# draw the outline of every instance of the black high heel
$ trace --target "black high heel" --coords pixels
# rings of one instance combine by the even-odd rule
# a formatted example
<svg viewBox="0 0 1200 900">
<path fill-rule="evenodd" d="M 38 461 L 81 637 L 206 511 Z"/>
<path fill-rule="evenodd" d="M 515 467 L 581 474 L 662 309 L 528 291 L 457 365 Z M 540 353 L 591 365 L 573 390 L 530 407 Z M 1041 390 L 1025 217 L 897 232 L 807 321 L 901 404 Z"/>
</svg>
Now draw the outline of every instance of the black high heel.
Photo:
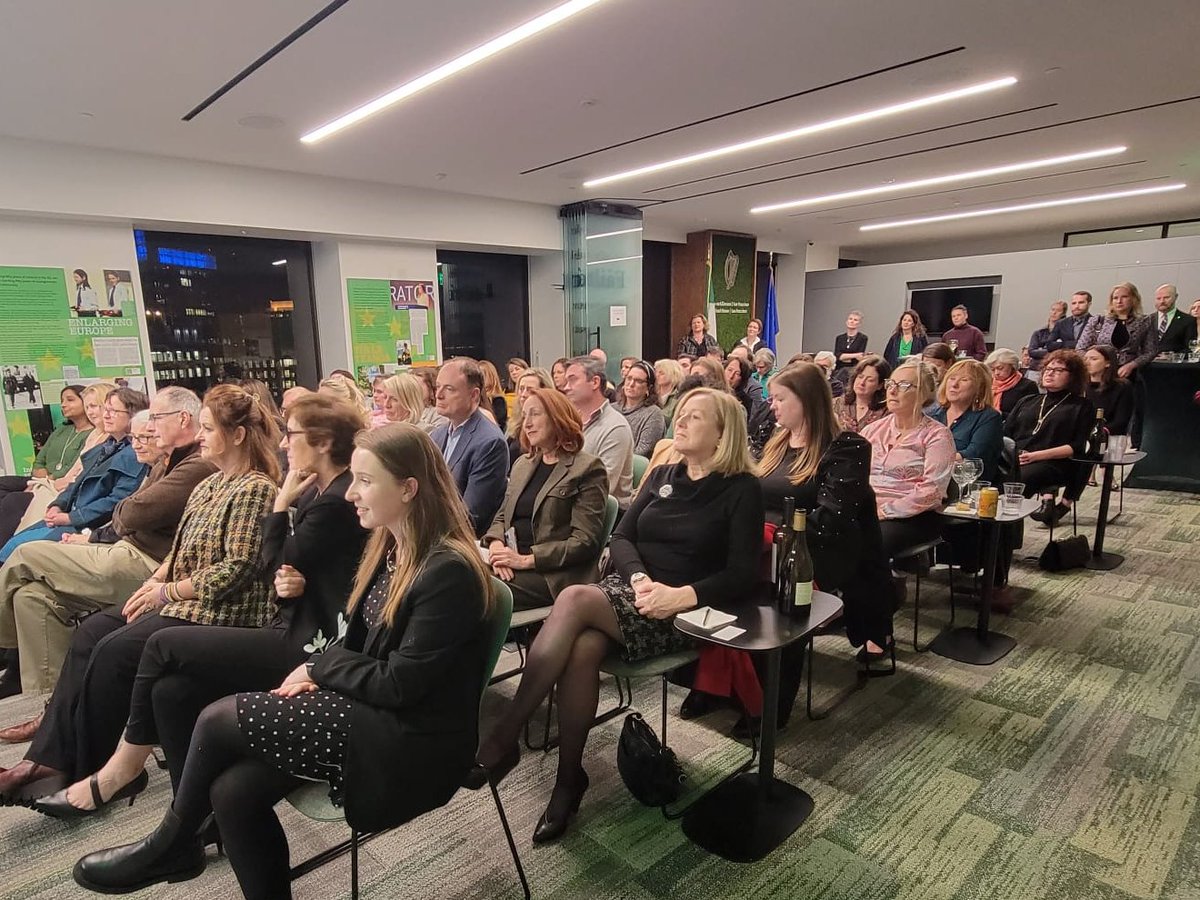
<svg viewBox="0 0 1200 900">
<path fill-rule="evenodd" d="M 462 782 L 463 786 L 471 790 L 478 790 L 489 783 L 497 786 L 517 764 L 521 756 L 519 744 L 514 743 L 510 750 L 494 765 L 489 768 L 478 762 L 473 765 Z"/>
<path fill-rule="evenodd" d="M 33 801 L 32 808 L 36 811 L 53 818 L 68 820 L 88 817 L 121 800 L 128 800 L 128 806 L 132 806 L 136 797 L 148 787 L 148 772 L 144 769 L 133 780 L 122 787 L 106 800 L 102 798 L 99 787 L 98 774 L 93 774 L 89 779 L 89 785 L 95 806 L 93 809 L 80 809 L 69 802 L 66 788 L 51 795 Z"/>
<path fill-rule="evenodd" d="M 570 798 L 567 810 L 557 817 L 553 817 L 549 806 L 539 819 L 532 837 L 532 843 L 539 844 L 555 841 L 567 831 L 570 821 L 578 811 L 581 801 L 589 786 L 589 780 L 586 771 L 580 769 L 581 780 L 573 797 Z"/>
</svg>

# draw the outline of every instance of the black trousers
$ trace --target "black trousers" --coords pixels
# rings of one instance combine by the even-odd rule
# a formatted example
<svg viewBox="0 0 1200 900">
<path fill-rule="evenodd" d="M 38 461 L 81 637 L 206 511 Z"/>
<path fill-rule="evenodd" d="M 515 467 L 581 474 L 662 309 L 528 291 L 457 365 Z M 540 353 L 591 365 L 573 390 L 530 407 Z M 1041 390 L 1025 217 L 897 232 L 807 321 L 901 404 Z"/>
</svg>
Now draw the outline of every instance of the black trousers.
<svg viewBox="0 0 1200 900">
<path fill-rule="evenodd" d="M 33 495 L 26 492 L 28 478 L 21 476 L 0 476 L 0 544 L 7 542 L 15 533 L 20 521 L 33 499 Z"/>
<path fill-rule="evenodd" d="M 129 714 L 130 698 L 143 649 L 150 637 L 161 630 L 194 625 L 185 620 L 148 613 L 128 624 L 121 614 L 121 606 L 113 606 L 85 618 L 76 630 L 59 679 L 45 712 L 45 718 L 25 758 L 61 771 L 74 780 L 96 771 L 109 759 L 116 747 Z"/>
<path fill-rule="evenodd" d="M 1064 491 L 1064 498 L 1075 501 L 1081 497 L 1090 469 L 1089 465 L 1065 459 L 1057 459 L 1023 464 L 1020 469 L 1021 478 L 1025 485 L 1025 497 L 1032 497 L 1042 492 L 1052 492 L 1062 487 Z"/>
<path fill-rule="evenodd" d="M 282 627 L 247 628 L 214 626 L 191 629 L 167 629 L 151 636 L 145 645 L 133 684 L 125 741 L 142 746 L 160 744 L 164 752 L 174 788 L 178 789 L 196 722 L 206 706 L 217 700 L 241 692 L 266 691 L 278 687 L 286 676 L 310 656 L 302 648 L 305 639 L 293 636 Z"/>
<path fill-rule="evenodd" d="M 940 535 L 944 524 L 944 519 L 937 510 L 930 510 L 909 518 L 880 520 L 880 527 L 883 540 L 884 555 L 890 560 L 899 552 L 915 545 L 933 540 Z"/>
</svg>

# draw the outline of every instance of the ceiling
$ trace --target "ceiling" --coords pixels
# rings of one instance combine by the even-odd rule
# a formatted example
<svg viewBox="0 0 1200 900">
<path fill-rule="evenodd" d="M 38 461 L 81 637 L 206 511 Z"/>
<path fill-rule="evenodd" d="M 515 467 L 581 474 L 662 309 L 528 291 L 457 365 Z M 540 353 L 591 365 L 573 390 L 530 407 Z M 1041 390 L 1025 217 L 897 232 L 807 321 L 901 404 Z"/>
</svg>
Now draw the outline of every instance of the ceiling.
<svg viewBox="0 0 1200 900">
<path fill-rule="evenodd" d="M 202 5 L 143 1 L 9 3 L 0 14 L 7 45 L 0 59 L 0 134 L 554 204 L 594 198 L 623 199 L 645 207 L 647 222 L 682 230 L 717 228 L 755 232 L 777 243 L 831 242 L 845 250 L 1142 223 L 1200 216 L 1200 55 L 1195 52 L 1196 0 L 1152 0 L 1148 5 L 1108 0 L 910 0 L 904 3 L 749 0 L 606 0 L 564 24 L 316 145 L 300 144 L 298 136 L 555 5 L 555 0 L 350 1 L 188 123 L 180 117 L 325 6 L 328 0 L 210 0 Z M 590 190 L 581 185 L 589 178 L 1006 75 L 1020 80 L 1004 90 Z M 1120 157 L 806 210 L 751 216 L 751 206 L 1114 145 L 1129 146 Z M 860 233 L 859 224 L 1171 181 L 1189 181 L 1188 189 L 1167 194 L 880 232 Z"/>
</svg>

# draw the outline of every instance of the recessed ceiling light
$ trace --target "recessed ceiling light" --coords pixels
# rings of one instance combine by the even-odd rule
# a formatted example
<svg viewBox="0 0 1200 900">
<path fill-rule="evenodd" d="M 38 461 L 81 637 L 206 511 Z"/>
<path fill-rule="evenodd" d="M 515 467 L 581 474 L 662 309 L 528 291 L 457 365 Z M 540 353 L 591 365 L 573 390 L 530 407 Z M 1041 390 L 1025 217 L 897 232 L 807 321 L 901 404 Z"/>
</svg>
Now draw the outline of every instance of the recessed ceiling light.
<svg viewBox="0 0 1200 900">
<path fill-rule="evenodd" d="M 280 259 L 272 262 L 272 266 L 277 266 L 286 265 L 287 261 L 286 259 Z"/>
<path fill-rule="evenodd" d="M 585 239 L 588 240 L 603 238 L 644 231 L 642 226 L 612 231 L 591 235 L 587 235 Z"/>
<path fill-rule="evenodd" d="M 988 92 L 1013 85 L 1018 79 L 1010 76 L 890 105 L 759 137 L 746 141 L 711 149 L 584 182 L 584 187 L 594 187 L 629 178 L 708 160 L 818 133 L 870 121 Z"/>
<path fill-rule="evenodd" d="M 1127 150 L 1126 146 L 1116 146 L 1066 155 L 1025 161 L 993 167 L 932 177 L 905 182 L 891 182 L 883 185 L 765 205 L 752 208 L 750 212 L 758 214 L 800 207 L 826 204 L 859 198 L 963 181 L 982 179 L 1027 170 L 1068 164 L 1074 162 L 1121 154 Z"/>
<path fill-rule="evenodd" d="M 1183 183 L 1173 182 L 1168 184 L 1090 195 L 977 210 L 871 224 L 860 226 L 860 231 L 871 231 L 935 223 L 1064 206 L 1119 199 L 1178 190 L 1188 186 Z"/>
<path fill-rule="evenodd" d="M 404 84 L 301 137 L 302 142 L 315 143 L 399 102 L 550 28 L 557 24 L 590 8 L 604 0 L 570 0 L 533 19 Z"/>
</svg>

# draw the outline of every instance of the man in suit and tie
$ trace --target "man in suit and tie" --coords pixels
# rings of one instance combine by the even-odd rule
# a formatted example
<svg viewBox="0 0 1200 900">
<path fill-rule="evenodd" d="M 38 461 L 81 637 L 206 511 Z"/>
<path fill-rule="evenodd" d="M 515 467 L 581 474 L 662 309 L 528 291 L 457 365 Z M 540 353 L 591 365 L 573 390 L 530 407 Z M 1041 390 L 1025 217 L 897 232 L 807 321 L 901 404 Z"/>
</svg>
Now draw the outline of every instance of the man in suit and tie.
<svg viewBox="0 0 1200 900">
<path fill-rule="evenodd" d="M 1047 351 L 1062 349 L 1074 349 L 1084 330 L 1093 317 L 1090 313 L 1090 306 L 1093 296 L 1087 291 L 1077 291 L 1072 296 L 1069 303 L 1070 315 L 1062 318 L 1055 324 L 1050 341 L 1047 345 Z"/>
<path fill-rule="evenodd" d="M 1190 342 L 1197 339 L 1197 320 L 1190 315 L 1185 314 L 1176 307 L 1178 293 L 1174 284 L 1163 284 L 1156 289 L 1155 298 L 1156 318 L 1155 322 L 1159 353 L 1175 353 L 1188 351 Z"/>
<path fill-rule="evenodd" d="M 442 452 L 465 503 L 476 535 L 482 536 L 491 523 L 504 497 L 507 485 L 508 449 L 503 432 L 479 410 L 484 390 L 484 376 L 479 364 L 471 358 L 455 357 L 443 366 L 437 377 L 436 411 L 449 422 L 433 430 L 431 438 Z"/>
</svg>

